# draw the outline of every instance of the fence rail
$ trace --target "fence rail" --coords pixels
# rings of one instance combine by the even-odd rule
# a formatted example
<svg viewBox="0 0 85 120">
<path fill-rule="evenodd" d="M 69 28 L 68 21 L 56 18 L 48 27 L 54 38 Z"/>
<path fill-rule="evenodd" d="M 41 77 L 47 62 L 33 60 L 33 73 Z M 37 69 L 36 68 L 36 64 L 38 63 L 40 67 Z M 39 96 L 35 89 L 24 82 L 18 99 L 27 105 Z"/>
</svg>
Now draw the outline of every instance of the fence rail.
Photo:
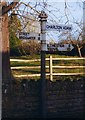
<svg viewBox="0 0 85 120">
<path fill-rule="evenodd" d="M 54 61 L 58 60 L 56 61 L 60 60 L 58 61 L 66 60 L 64 61 L 75 60 L 85 60 L 85 58 L 81 57 L 83 58 L 52 58 L 52 56 L 49 57 L 51 58 L 46 58 L 46 62 L 48 59 L 49 63 L 49 66 L 46 66 L 46 68 L 49 68 L 49 73 L 46 73 L 46 76 L 50 76 L 50 80 L 53 81 L 53 76 L 60 76 L 58 75 L 62 76 L 77 75 L 85 75 L 85 72 L 80 72 L 82 73 L 78 72 L 80 73 L 53 73 L 53 68 L 56 69 L 54 68 L 63 69 L 73 69 L 80 68 L 78 69 L 83 68 L 81 69 L 85 68 L 85 66 L 53 66 L 53 61 Z M 11 67 L 12 70 L 16 69 L 14 70 L 19 69 L 38 69 L 36 68 L 40 69 L 42 67 L 40 66 L 20 66 L 16 67 Z M 16 59 L 10 59 L 10 61 L 17 62 L 15 61 L 20 62 L 28 62 L 41 61 L 40 59 L 30 60 Z M 16 77 L 20 77 L 18 78 L 23 77 L 31 77 L 40 76 L 40 74 L 26 74 L 24 75 L 13 75 Z"/>
<path fill-rule="evenodd" d="M 80 75 L 84 75 L 85 73 L 54 73 L 51 75 L 56 76 L 71 76 L 76 75 L 74 76 Z M 27 78 L 32 77 L 37 77 L 35 76 L 40 77 L 41 74 L 26 74 L 24 75 L 14 75 L 15 77 L 20 78 L 24 78 L 27 77 L 25 78 L 29 77 Z M 50 76 L 50 73 L 49 73 L 47 74 L 46 75 L 46 76 Z M 51 82 L 52 81 L 54 80 L 50 78 Z"/>
<path fill-rule="evenodd" d="M 12 70 L 21 69 L 34 69 L 41 68 L 41 66 L 34 66 L 30 67 L 26 66 L 21 66 L 23 67 L 11 67 Z M 76 68 L 85 68 L 85 66 L 52 66 L 52 68 L 59 68 L 57 69 L 61 68 L 59 69 L 64 68 L 68 68 L 70 69 L 73 68 L 71 69 Z M 46 66 L 46 68 L 49 68 L 49 66 Z"/>
<path fill-rule="evenodd" d="M 41 59 L 28 60 L 24 59 L 10 59 L 10 61 L 15 62 L 15 61 L 18 62 L 28 62 L 41 61 Z M 73 57 L 71 58 L 51 58 L 54 60 L 85 60 L 85 58 L 81 57 L 82 58 L 78 57 L 74 58 Z M 46 58 L 46 60 L 50 60 L 50 58 Z"/>
</svg>

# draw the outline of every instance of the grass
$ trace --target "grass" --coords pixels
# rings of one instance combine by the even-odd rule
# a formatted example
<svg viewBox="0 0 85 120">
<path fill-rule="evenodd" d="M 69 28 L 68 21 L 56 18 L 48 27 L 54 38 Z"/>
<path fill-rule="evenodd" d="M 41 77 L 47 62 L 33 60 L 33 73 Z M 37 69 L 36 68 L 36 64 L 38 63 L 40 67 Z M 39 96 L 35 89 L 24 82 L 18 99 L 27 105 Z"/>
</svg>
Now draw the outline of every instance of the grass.
<svg viewBox="0 0 85 120">
<path fill-rule="evenodd" d="M 41 55 L 39 53 L 38 55 L 34 55 L 22 56 L 17 56 L 11 57 L 10 55 L 10 58 L 19 59 L 30 59 L 28 60 L 35 59 L 40 59 L 41 57 Z M 51 54 L 54 58 L 63 58 L 63 57 L 67 58 L 70 57 L 68 58 L 74 57 L 74 58 L 79 56 L 69 56 L 61 55 Z M 50 54 L 46 54 L 47 59 L 50 55 Z"/>
<path fill-rule="evenodd" d="M 27 63 L 23 62 L 12 62 L 14 61 L 10 62 L 11 67 L 20 66 L 39 66 L 40 64 L 41 63 L 37 61 L 35 62 L 25 62 Z"/>
<path fill-rule="evenodd" d="M 18 70 L 13 70 L 13 73 L 17 75 L 19 74 L 20 75 L 25 74 L 23 75 L 28 74 L 39 74 L 40 73 L 40 69 L 29 69 L 31 70 L 27 69 L 20 69 Z"/>
<path fill-rule="evenodd" d="M 18 75 L 27 74 L 40 74 L 40 69 L 21 69 L 17 70 L 11 70 L 14 72 L 12 73 L 17 75 L 20 74 Z M 53 69 L 53 73 L 81 73 L 85 71 L 85 67 L 84 69 Z M 46 73 L 49 73 L 49 69 L 46 69 Z"/>
<path fill-rule="evenodd" d="M 56 73 L 81 73 L 85 71 L 85 69 L 53 69 L 53 72 Z"/>
<path fill-rule="evenodd" d="M 12 57 L 10 56 L 11 59 L 27 59 L 25 60 L 30 59 L 28 60 L 35 59 L 40 59 L 40 55 L 30 55 L 26 56 L 16 56 Z"/>
</svg>

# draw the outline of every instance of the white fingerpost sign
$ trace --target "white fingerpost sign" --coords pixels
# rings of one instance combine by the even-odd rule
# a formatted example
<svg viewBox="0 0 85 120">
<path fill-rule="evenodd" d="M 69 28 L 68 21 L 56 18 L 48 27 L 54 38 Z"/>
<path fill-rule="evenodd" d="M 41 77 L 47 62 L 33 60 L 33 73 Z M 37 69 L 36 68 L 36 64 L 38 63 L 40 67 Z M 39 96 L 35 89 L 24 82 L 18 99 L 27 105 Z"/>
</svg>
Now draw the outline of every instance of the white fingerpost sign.
<svg viewBox="0 0 85 120">
<path fill-rule="evenodd" d="M 51 24 L 47 23 L 46 26 L 46 30 L 49 31 L 64 31 L 62 30 L 67 31 L 71 31 L 72 30 L 72 26 L 70 25 L 63 25 L 59 24 L 61 25 L 55 24 Z"/>
</svg>

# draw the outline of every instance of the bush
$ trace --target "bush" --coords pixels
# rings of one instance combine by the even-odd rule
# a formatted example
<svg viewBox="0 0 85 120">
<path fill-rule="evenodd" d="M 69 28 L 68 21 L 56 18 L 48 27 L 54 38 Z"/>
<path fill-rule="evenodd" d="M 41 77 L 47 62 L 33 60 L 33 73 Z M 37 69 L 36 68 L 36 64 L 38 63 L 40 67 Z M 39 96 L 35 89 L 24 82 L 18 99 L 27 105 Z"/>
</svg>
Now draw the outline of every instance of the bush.
<svg viewBox="0 0 85 120">
<path fill-rule="evenodd" d="M 20 47 L 18 46 L 11 48 L 10 51 L 10 56 L 21 56 L 21 52 L 18 48 Z"/>
<path fill-rule="evenodd" d="M 10 54 L 11 56 L 15 56 L 28 55 L 33 55 L 41 53 L 40 52 L 41 47 L 40 43 L 36 40 L 30 40 L 26 42 L 24 41 L 23 41 L 19 44 L 13 47 L 13 45 L 10 49 Z"/>
<path fill-rule="evenodd" d="M 19 50 L 23 53 L 21 54 L 25 54 L 30 55 L 28 54 L 32 55 L 37 54 L 40 52 L 40 47 L 41 49 L 40 45 L 41 46 L 39 42 L 36 40 L 30 40 L 26 42 L 22 42 L 19 48 L 21 49 Z"/>
</svg>

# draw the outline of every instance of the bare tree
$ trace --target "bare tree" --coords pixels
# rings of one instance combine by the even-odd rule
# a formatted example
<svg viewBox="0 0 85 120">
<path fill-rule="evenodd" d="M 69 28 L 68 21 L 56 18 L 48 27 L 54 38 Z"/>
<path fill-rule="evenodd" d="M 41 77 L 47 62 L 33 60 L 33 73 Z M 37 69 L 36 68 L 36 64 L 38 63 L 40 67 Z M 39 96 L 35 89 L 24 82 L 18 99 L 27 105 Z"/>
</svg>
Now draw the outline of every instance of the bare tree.
<svg viewBox="0 0 85 120">
<path fill-rule="evenodd" d="M 85 41 L 77 40 L 71 40 L 71 44 L 73 45 L 75 49 L 77 49 L 79 57 L 82 57 L 82 53 L 81 49 L 84 49 L 85 45 Z"/>
</svg>

